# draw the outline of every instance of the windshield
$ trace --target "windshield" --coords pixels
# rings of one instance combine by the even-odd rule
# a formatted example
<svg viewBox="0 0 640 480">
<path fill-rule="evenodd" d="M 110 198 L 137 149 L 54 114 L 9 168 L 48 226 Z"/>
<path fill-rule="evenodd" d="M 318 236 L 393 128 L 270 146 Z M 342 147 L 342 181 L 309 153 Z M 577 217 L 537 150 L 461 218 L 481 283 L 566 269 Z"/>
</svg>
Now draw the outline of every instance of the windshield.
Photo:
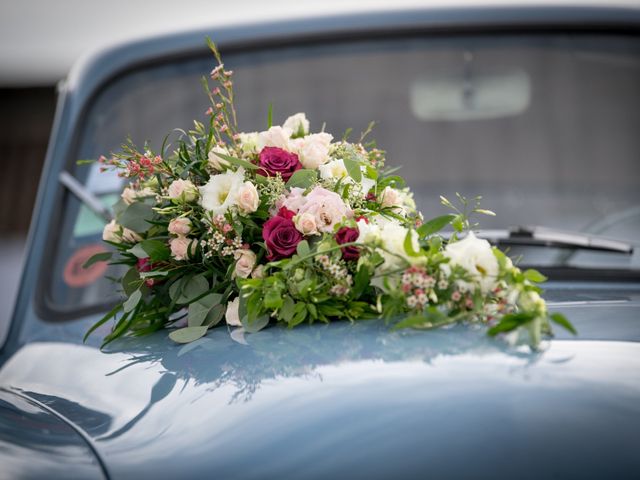
<svg viewBox="0 0 640 480">
<path fill-rule="evenodd" d="M 428 219 L 446 212 L 439 203 L 439 194 L 454 198 L 456 191 L 468 196 L 483 195 L 482 206 L 496 212 L 496 217 L 481 218 L 483 229 L 499 229 L 517 225 L 541 225 L 598 234 L 636 244 L 640 226 L 640 40 L 627 36 L 557 35 L 405 38 L 277 48 L 225 54 L 226 67 L 234 70 L 240 130 L 247 131 L 266 130 L 268 106 L 273 105 L 275 124 L 296 112 L 305 112 L 316 130 L 326 121 L 338 139 L 348 127 L 359 133 L 374 119 L 377 123 L 374 134 L 379 146 L 387 151 L 388 164 L 402 167 L 402 173 L 415 193 L 417 205 Z M 89 106 L 74 159 L 93 159 L 117 149 L 128 135 L 141 146 L 146 139 L 159 151 L 166 134 L 176 127 L 190 129 L 193 119 L 204 120 L 207 100 L 199 79 L 211 70 L 212 58 L 204 56 L 136 70 L 110 83 Z M 95 271 L 93 276 L 78 269 L 78 264 L 99 246 L 104 221 L 68 194 L 50 278 L 50 300 L 57 305 L 92 305 L 115 294 L 114 288 Z M 528 265 L 638 269 L 640 256 L 595 252 L 513 247 L 511 254 L 524 254 Z M 114 203 L 122 182 L 116 177 L 98 173 L 98 166 L 76 166 L 72 174 L 107 204 Z"/>
</svg>

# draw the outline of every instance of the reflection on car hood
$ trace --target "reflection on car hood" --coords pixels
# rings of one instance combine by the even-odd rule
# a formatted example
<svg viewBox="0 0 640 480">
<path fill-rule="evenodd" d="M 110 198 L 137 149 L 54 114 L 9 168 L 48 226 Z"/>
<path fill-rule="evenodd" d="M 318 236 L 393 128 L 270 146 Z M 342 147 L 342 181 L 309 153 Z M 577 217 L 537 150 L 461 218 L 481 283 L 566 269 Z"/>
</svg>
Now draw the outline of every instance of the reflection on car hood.
<svg viewBox="0 0 640 480">
<path fill-rule="evenodd" d="M 92 347 L 56 342 L 34 342 L 23 347 L 0 369 L 0 383 L 57 411 L 87 433 L 114 478 L 201 476 L 224 478 L 410 478 L 419 476 L 483 478 L 510 475 L 517 478 L 542 477 L 619 478 L 640 467 L 636 450 L 640 439 L 640 333 L 637 302 L 629 300 L 620 305 L 600 303 L 563 309 L 581 330 L 597 320 L 614 327 L 621 320 L 618 338 L 591 340 L 589 332 L 578 340 L 555 340 L 537 354 L 486 338 L 483 330 L 459 325 L 449 330 L 392 332 L 381 321 L 304 326 L 291 331 L 276 326 L 243 338 L 222 328 L 212 330 L 207 337 L 185 347 L 170 343 L 163 332 L 141 339 L 123 339 L 104 354 Z"/>
</svg>

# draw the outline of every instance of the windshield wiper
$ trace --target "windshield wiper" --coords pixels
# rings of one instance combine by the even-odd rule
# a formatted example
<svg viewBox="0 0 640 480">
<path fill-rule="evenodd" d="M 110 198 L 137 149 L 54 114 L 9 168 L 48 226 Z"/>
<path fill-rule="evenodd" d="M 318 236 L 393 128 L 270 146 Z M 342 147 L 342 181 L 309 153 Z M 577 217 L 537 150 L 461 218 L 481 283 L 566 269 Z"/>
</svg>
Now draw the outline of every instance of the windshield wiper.
<svg viewBox="0 0 640 480">
<path fill-rule="evenodd" d="M 110 209 L 102 204 L 102 202 L 91 192 L 87 189 L 74 177 L 69 173 L 63 170 L 59 175 L 59 182 L 63 185 L 71 192 L 86 206 L 94 213 L 109 222 L 113 219 L 113 215 Z"/>
<path fill-rule="evenodd" d="M 494 244 L 512 246 L 534 246 L 558 248 L 588 250 L 610 252 L 631 255 L 634 249 L 633 245 L 620 241 L 594 235 L 540 226 L 517 226 L 504 230 L 482 230 L 477 233 L 478 237 L 483 238 Z"/>
</svg>

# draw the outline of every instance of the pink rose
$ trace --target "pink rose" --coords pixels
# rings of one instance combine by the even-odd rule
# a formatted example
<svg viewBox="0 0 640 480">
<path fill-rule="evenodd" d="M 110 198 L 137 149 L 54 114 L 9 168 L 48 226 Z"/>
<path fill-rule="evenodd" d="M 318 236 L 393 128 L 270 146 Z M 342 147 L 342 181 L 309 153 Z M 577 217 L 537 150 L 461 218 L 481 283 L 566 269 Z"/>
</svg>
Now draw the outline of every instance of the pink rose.
<svg viewBox="0 0 640 480">
<path fill-rule="evenodd" d="M 238 192 L 238 196 L 237 200 L 238 206 L 241 212 L 246 213 L 253 213 L 258 209 L 259 205 L 259 196 L 258 192 L 256 188 L 252 183 L 247 181 L 241 187 Z"/>
<path fill-rule="evenodd" d="M 297 187 L 293 187 L 289 195 L 281 202 L 280 207 L 284 207 L 289 210 L 297 213 L 300 209 L 306 202 L 306 198 L 304 195 L 304 189 Z"/>
<path fill-rule="evenodd" d="M 248 249 L 239 249 L 234 252 L 234 257 L 236 260 L 233 277 L 248 278 L 252 272 L 256 262 L 256 254 L 252 251 Z"/>
<path fill-rule="evenodd" d="M 195 253 L 196 241 L 183 236 L 179 236 L 179 237 L 171 239 L 169 242 L 172 256 L 176 260 L 180 261 L 185 260 L 191 256 Z"/>
<path fill-rule="evenodd" d="M 273 177 L 280 173 L 284 181 L 288 181 L 294 172 L 302 168 L 302 165 L 299 160 L 297 155 L 277 147 L 264 147 L 259 155 L 259 164 L 260 168 L 258 171 L 259 175 Z"/>
<path fill-rule="evenodd" d="M 307 212 L 315 217 L 317 227 L 320 232 L 326 232 L 331 233 L 336 225 L 345 219 L 352 216 L 352 212 L 339 195 L 321 187 L 315 187 L 306 197 L 306 202 L 300 209 L 297 214 L 301 216 Z"/>
<path fill-rule="evenodd" d="M 169 233 L 176 235 L 181 236 L 187 235 L 191 230 L 192 223 L 188 218 L 184 217 L 173 218 L 169 223 L 168 228 Z"/>
<path fill-rule="evenodd" d="M 303 239 L 302 235 L 296 228 L 292 220 L 295 213 L 282 208 L 278 214 L 264 223 L 262 235 L 266 245 L 268 253 L 267 259 L 270 261 L 291 257 L 296 251 L 298 243 Z"/>
</svg>

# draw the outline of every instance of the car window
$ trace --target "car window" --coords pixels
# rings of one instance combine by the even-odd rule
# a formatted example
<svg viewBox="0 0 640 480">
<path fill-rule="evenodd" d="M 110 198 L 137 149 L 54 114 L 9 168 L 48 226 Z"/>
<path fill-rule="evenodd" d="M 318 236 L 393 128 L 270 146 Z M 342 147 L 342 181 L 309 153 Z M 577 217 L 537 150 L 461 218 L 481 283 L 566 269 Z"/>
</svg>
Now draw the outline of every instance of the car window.
<svg viewBox="0 0 640 480">
<path fill-rule="evenodd" d="M 483 207 L 495 210 L 497 217 L 482 219 L 484 228 L 496 229 L 516 225 L 541 225 L 600 234 L 636 243 L 640 229 L 640 40 L 630 36 L 542 34 L 536 35 L 405 38 L 272 48 L 225 54 L 226 67 L 234 70 L 239 123 L 242 131 L 265 130 L 269 105 L 273 104 L 275 124 L 296 112 L 305 112 L 317 131 L 325 121 L 337 138 L 349 127 L 362 132 L 371 119 L 378 122 L 373 135 L 387 152 L 387 163 L 400 166 L 415 194 L 417 204 L 427 218 L 444 213 L 437 199 L 441 193 L 452 198 L 457 191 L 469 196 L 483 194 Z M 147 139 L 157 151 L 173 128 L 189 129 L 193 119 L 206 120 L 207 99 L 200 86 L 200 77 L 209 71 L 213 60 L 206 55 L 133 71 L 110 83 L 92 102 L 83 121 L 77 149 L 70 160 L 93 159 L 117 149 L 127 135 L 141 146 Z M 58 240 L 49 275 L 48 296 L 53 305 L 88 306 L 117 294 L 113 286 L 100 275 L 90 275 L 78 268 L 80 261 L 99 249 L 103 221 L 67 194 L 64 218 L 55 234 Z M 640 257 L 605 253 L 526 249 L 527 262 L 536 265 L 565 265 L 605 268 L 639 268 Z M 107 204 L 113 203 L 122 184 L 119 178 L 98 172 L 98 165 L 74 167 L 73 174 Z"/>
</svg>

